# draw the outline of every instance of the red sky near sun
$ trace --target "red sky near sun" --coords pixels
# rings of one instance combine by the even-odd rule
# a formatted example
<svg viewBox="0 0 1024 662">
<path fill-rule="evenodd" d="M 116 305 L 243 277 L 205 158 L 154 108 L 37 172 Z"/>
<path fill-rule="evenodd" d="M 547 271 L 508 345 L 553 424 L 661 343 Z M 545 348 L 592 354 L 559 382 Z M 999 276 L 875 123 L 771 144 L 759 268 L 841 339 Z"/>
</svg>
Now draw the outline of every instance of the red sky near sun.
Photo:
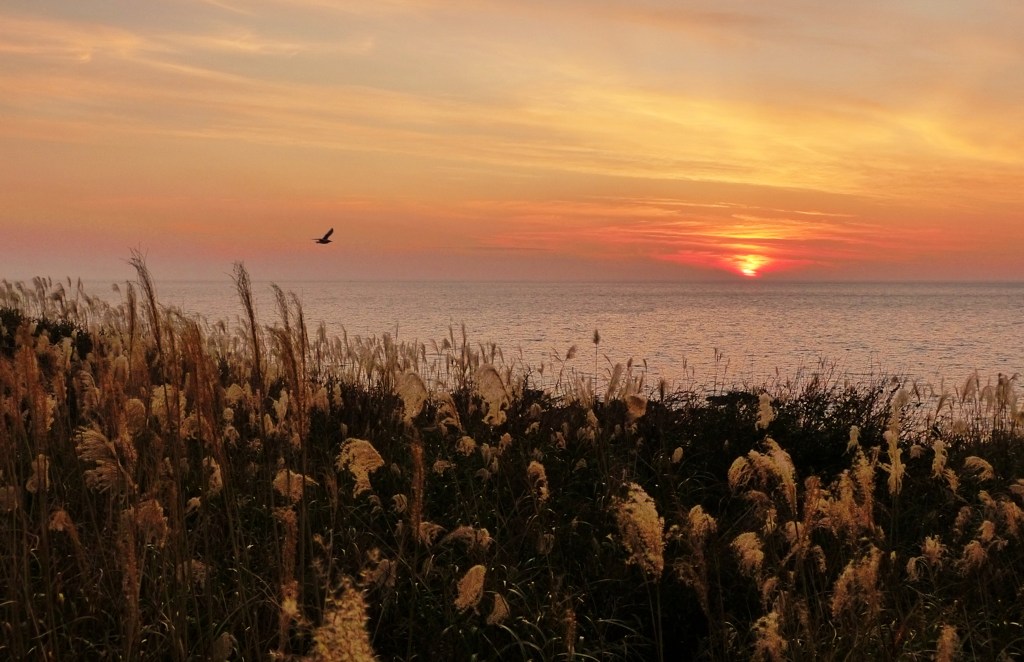
<svg viewBox="0 0 1024 662">
<path fill-rule="evenodd" d="M 1024 5 L 990 0 L 902 5 L 881 2 L 724 4 L 701 1 L 669 6 L 650 1 L 495 2 L 259 0 L 245 3 L 202 0 L 109 7 L 101 3 L 12 0 L 0 9 L 0 279 L 50 275 L 124 278 L 130 249 L 142 249 L 155 273 L 164 278 L 223 278 L 237 259 L 265 279 L 702 279 L 751 277 L 805 279 L 1024 279 L 1024 135 L 1019 108 L 1024 107 Z M 325 248 L 311 243 L 331 226 L 337 241 Z"/>
</svg>

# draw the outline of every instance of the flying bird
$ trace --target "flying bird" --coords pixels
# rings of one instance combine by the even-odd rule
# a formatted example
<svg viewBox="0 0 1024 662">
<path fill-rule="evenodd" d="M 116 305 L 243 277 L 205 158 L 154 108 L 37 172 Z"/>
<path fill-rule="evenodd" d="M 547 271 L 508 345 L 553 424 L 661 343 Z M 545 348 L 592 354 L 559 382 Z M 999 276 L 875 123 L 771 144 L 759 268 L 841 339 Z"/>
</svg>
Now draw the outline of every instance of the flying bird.
<svg viewBox="0 0 1024 662">
<path fill-rule="evenodd" d="M 331 243 L 330 237 L 335 230 L 332 228 L 326 232 L 321 238 L 317 238 L 313 239 L 316 243 L 321 244 L 327 244 Z"/>
</svg>

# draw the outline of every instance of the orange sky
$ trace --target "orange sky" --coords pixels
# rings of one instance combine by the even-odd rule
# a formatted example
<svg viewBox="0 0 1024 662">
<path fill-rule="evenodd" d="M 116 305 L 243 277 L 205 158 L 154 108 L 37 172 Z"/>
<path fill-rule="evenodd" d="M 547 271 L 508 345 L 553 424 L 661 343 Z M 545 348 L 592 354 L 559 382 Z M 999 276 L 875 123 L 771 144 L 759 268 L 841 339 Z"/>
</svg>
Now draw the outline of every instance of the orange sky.
<svg viewBox="0 0 1024 662">
<path fill-rule="evenodd" d="M 0 278 L 40 275 L 122 279 L 133 275 L 126 262 L 133 247 L 144 252 L 157 278 L 224 278 L 241 259 L 256 279 L 701 279 L 759 277 L 797 279 L 1024 279 L 1024 5 L 1009 0 L 822 3 L 785 0 L 770 3 L 655 0 L 261 0 L 177 0 L 139 4 L 7 0 L 0 13 Z M 336 243 L 319 247 L 310 240 L 334 226 Z"/>
</svg>

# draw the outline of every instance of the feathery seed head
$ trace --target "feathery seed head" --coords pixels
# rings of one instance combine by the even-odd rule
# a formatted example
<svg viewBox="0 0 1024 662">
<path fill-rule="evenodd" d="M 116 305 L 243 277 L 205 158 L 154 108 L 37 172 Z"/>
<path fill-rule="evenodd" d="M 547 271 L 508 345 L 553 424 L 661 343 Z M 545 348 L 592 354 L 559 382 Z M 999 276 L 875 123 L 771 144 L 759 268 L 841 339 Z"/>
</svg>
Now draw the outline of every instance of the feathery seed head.
<svg viewBox="0 0 1024 662">
<path fill-rule="evenodd" d="M 471 567 L 459 581 L 457 585 L 457 595 L 454 601 L 454 605 L 460 612 L 465 611 L 471 608 L 476 609 L 483 595 L 483 591 L 486 574 L 486 568 L 482 565 L 477 564 Z"/>
<path fill-rule="evenodd" d="M 50 531 L 59 532 L 66 532 L 77 537 L 77 529 L 68 512 L 62 508 L 53 512 L 50 518 L 48 526 Z"/>
<path fill-rule="evenodd" d="M 418 537 L 419 540 L 428 547 L 433 545 L 437 538 L 445 531 L 444 527 L 428 521 L 422 521 L 419 526 Z"/>
<path fill-rule="evenodd" d="M 631 424 L 645 415 L 648 403 L 647 398 L 638 394 L 631 394 L 626 396 L 625 400 L 627 407 L 627 421 Z"/>
<path fill-rule="evenodd" d="M 403 421 L 407 424 L 411 424 L 414 418 L 419 415 L 428 397 L 427 389 L 421 377 L 415 371 L 410 371 L 403 374 L 397 381 L 397 395 L 402 399 L 404 407 Z"/>
<path fill-rule="evenodd" d="M 533 460 L 529 464 L 527 470 L 527 477 L 533 489 L 534 494 L 541 503 L 546 502 L 549 497 L 549 490 L 545 467 L 539 461 Z"/>
<path fill-rule="evenodd" d="M 170 431 L 183 417 L 186 404 L 186 399 L 184 393 L 179 392 L 175 386 L 170 384 L 154 387 L 150 400 L 150 410 L 164 431 Z"/>
<path fill-rule="evenodd" d="M 101 492 L 111 491 L 118 492 L 123 487 L 133 490 L 134 484 L 129 475 L 121 464 L 116 447 L 102 432 L 93 428 L 79 428 L 76 432 L 76 453 L 81 461 L 95 463 L 95 467 L 84 471 L 84 475 L 88 488 Z"/>
<path fill-rule="evenodd" d="M 730 487 L 733 491 L 737 491 L 748 483 L 752 475 L 752 468 L 748 460 L 744 457 L 740 456 L 735 459 L 728 470 L 728 482 Z"/>
<path fill-rule="evenodd" d="M 168 537 L 169 530 L 167 517 L 165 516 L 163 507 L 157 499 L 147 499 L 127 511 L 133 515 L 135 527 L 147 544 L 155 544 L 159 547 L 163 547 Z"/>
<path fill-rule="evenodd" d="M 999 503 L 999 510 L 1007 529 L 1012 536 L 1016 537 L 1020 537 L 1021 528 L 1024 527 L 1024 510 L 1010 499 L 1001 499 Z"/>
<path fill-rule="evenodd" d="M 272 485 L 275 491 L 289 502 L 293 504 L 299 502 L 302 498 L 305 487 L 319 485 L 316 481 L 308 476 L 286 469 L 280 469 L 275 476 Z"/>
<path fill-rule="evenodd" d="M 937 536 L 927 536 L 922 543 L 922 553 L 923 557 L 932 567 L 937 568 L 941 567 L 943 557 L 946 551 L 946 546 L 941 543 L 941 539 Z"/>
<path fill-rule="evenodd" d="M 898 433 L 890 429 L 884 432 L 883 436 L 887 443 L 887 450 L 889 461 L 890 462 L 880 465 L 882 469 L 888 472 L 889 476 L 888 482 L 889 492 L 892 495 L 899 495 L 901 491 L 903 478 L 905 471 L 905 466 L 902 460 L 902 451 L 898 445 L 899 438 Z"/>
<path fill-rule="evenodd" d="M 788 503 L 792 511 L 796 511 L 797 488 L 796 483 L 796 471 L 790 455 L 771 438 L 767 438 L 765 442 L 769 452 L 769 456 L 774 464 L 775 472 L 782 485 Z"/>
<path fill-rule="evenodd" d="M 495 593 L 492 609 L 486 620 L 486 625 L 498 625 L 504 622 L 510 616 L 510 610 L 507 600 L 499 593 Z"/>
<path fill-rule="evenodd" d="M 861 428 L 854 424 L 850 429 L 849 434 L 849 439 L 846 451 L 851 452 L 859 448 Z"/>
<path fill-rule="evenodd" d="M 769 614 L 761 617 L 755 622 L 753 627 L 756 639 L 754 645 L 754 660 L 769 660 L 773 662 L 781 662 L 786 659 L 785 654 L 788 647 L 788 642 L 782 635 L 780 631 L 780 617 L 777 609 L 773 609 Z"/>
<path fill-rule="evenodd" d="M 512 438 L 510 434 L 506 432 L 500 437 L 498 447 L 497 454 L 499 457 L 503 455 L 506 450 L 512 445 Z"/>
<path fill-rule="evenodd" d="M 339 470 L 346 470 L 356 479 L 352 495 L 358 497 L 361 493 L 372 490 L 369 478 L 371 473 L 384 466 L 384 460 L 369 441 L 353 438 L 345 439 L 337 459 L 337 466 Z"/>
<path fill-rule="evenodd" d="M 872 545 L 867 555 L 849 562 L 835 583 L 831 603 L 832 617 L 839 618 L 842 613 L 859 606 L 865 608 L 869 615 L 876 614 L 881 607 L 881 594 L 878 588 L 878 575 L 882 555 L 880 550 Z"/>
<path fill-rule="evenodd" d="M 741 572 L 748 576 L 752 576 L 760 571 L 765 556 L 762 547 L 761 541 L 755 532 L 745 532 L 736 537 L 730 545 L 733 549 L 738 558 L 740 566 Z"/>
<path fill-rule="evenodd" d="M 960 645 L 958 634 L 955 625 L 942 625 L 936 647 L 935 662 L 953 662 L 957 659 L 957 655 Z"/>
<path fill-rule="evenodd" d="M 691 538 L 695 543 L 699 544 L 706 540 L 706 538 L 717 531 L 717 522 L 711 515 L 707 514 L 701 506 L 698 505 L 691 508 L 688 513 L 687 520 L 689 527 L 689 533 Z"/>
<path fill-rule="evenodd" d="M 128 433 L 133 436 L 137 435 L 147 427 L 147 416 L 145 404 L 140 400 L 136 398 L 132 398 L 125 402 L 124 409 L 125 426 Z"/>
<path fill-rule="evenodd" d="M 664 569 L 664 519 L 658 515 L 654 500 L 637 483 L 629 483 L 627 497 L 613 499 L 612 504 L 620 536 L 620 541 L 630 554 L 627 563 L 638 565 L 649 578 L 659 579 Z"/>
<path fill-rule="evenodd" d="M 225 392 L 225 399 L 229 405 L 233 407 L 246 400 L 246 394 L 242 387 L 236 383 L 232 383 Z"/>
<path fill-rule="evenodd" d="M 940 439 L 936 439 L 932 444 L 932 448 L 934 452 L 934 456 L 932 464 L 932 476 L 935 478 L 941 478 L 947 462 L 947 454 L 944 441 Z"/>
<path fill-rule="evenodd" d="M 776 414 L 773 408 L 771 397 L 766 393 L 762 393 L 759 397 L 758 417 L 756 425 L 756 429 L 766 429 L 775 418 Z"/>
<path fill-rule="evenodd" d="M 371 662 L 376 659 L 367 627 L 368 620 L 366 600 L 362 592 L 355 588 L 351 579 L 345 576 L 339 590 L 327 598 L 321 624 L 313 633 L 315 647 L 310 659 L 316 662 Z"/>
<path fill-rule="evenodd" d="M 980 481 L 991 480 L 995 477 L 994 470 L 990 463 L 978 456 L 968 456 L 964 462 L 964 472 L 973 472 Z"/>
<path fill-rule="evenodd" d="M 462 436 L 458 441 L 456 447 L 456 452 L 461 455 L 467 457 L 475 452 L 477 448 L 477 442 L 472 437 L 466 436 Z"/>
<path fill-rule="evenodd" d="M 501 425 L 506 419 L 505 409 L 511 401 L 503 379 L 493 365 L 484 364 L 475 373 L 475 383 L 476 389 L 484 403 L 486 412 L 484 418 L 484 422 L 493 426 Z"/>
<path fill-rule="evenodd" d="M 966 575 L 969 572 L 981 568 L 987 560 L 988 556 L 987 551 L 983 544 L 978 540 L 972 540 L 964 547 L 961 558 L 958 563 L 961 573 Z"/>
<path fill-rule="evenodd" d="M 223 480 L 219 463 L 212 457 L 207 457 L 203 459 L 203 466 L 208 473 L 207 488 L 210 495 L 216 495 L 223 489 Z"/>
</svg>

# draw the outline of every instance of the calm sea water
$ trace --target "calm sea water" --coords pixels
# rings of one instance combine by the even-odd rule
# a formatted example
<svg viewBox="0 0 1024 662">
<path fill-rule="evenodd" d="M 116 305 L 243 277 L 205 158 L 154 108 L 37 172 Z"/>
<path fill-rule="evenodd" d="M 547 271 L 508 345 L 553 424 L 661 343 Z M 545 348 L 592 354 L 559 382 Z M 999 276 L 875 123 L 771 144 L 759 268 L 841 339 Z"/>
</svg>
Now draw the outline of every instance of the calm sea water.
<svg viewBox="0 0 1024 662">
<path fill-rule="evenodd" d="M 771 380 L 805 378 L 825 365 L 834 365 L 837 374 L 858 381 L 897 374 L 932 383 L 960 383 L 976 369 L 984 380 L 998 374 L 1024 373 L 1024 284 L 786 284 L 753 281 L 732 283 L 533 283 L 281 282 L 282 289 L 299 295 L 311 330 L 323 321 L 330 335 L 380 336 L 387 332 L 405 341 L 439 342 L 464 323 L 471 344 L 496 342 L 507 358 L 516 357 L 534 368 L 577 345 L 576 370 L 592 374 L 595 360 L 594 331 L 599 330 L 598 369 L 602 372 L 616 362 L 646 363 L 649 385 L 663 378 L 676 387 L 717 382 L 761 384 Z M 243 312 L 231 282 L 159 282 L 159 300 L 212 320 L 236 321 Z M 277 315 L 269 283 L 254 283 L 258 313 L 263 323 L 275 323 Z M 91 292 L 111 291 L 90 286 Z"/>
</svg>

